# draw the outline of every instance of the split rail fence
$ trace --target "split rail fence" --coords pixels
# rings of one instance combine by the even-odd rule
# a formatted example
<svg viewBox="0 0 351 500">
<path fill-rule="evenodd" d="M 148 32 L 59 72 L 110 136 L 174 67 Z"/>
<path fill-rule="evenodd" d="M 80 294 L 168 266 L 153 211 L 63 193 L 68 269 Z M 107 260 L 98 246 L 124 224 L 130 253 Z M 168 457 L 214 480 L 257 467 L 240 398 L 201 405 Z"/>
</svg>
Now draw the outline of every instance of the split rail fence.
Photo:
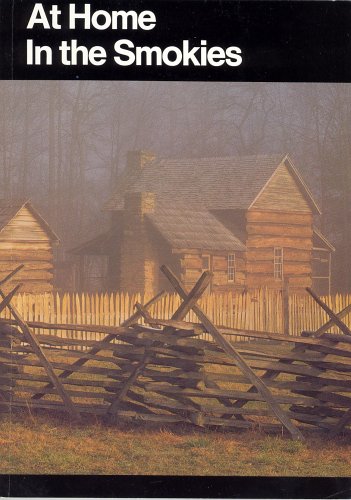
<svg viewBox="0 0 351 500">
<path fill-rule="evenodd" d="M 308 288 L 311 298 L 327 315 L 328 321 L 317 329 L 298 336 L 217 326 L 201 308 L 200 300 L 211 279 L 211 272 L 205 272 L 190 292 L 186 291 L 177 277 L 164 265 L 162 270 L 181 299 L 169 319 L 157 316 L 157 307 L 165 298 L 162 292 L 143 305 L 135 303 L 135 312 L 118 326 L 48 323 L 41 321 L 26 321 L 13 302 L 18 286 L 5 296 L 1 288 L 20 268 L 0 282 L 0 313 L 7 310 L 12 317 L 0 319 L 0 413 L 17 409 L 64 411 L 74 420 L 80 420 L 83 414 L 101 415 L 110 421 L 122 419 L 168 423 L 184 423 L 209 427 L 235 429 L 261 428 L 287 433 L 294 439 L 303 440 L 307 429 L 324 430 L 332 437 L 345 430 L 351 424 L 351 331 L 344 321 L 351 309 L 351 304 L 336 313 Z M 84 337 L 62 338 L 51 333 L 59 331 L 98 333 L 104 337 L 99 340 L 90 340 Z M 186 319 L 191 310 L 198 322 Z M 238 342 L 229 342 L 227 335 L 237 338 Z M 334 334 L 329 333 L 332 328 L 338 329 Z M 250 341 L 240 342 L 243 336 Z"/>
<path fill-rule="evenodd" d="M 26 321 L 39 321 L 48 323 L 89 324 L 108 326 L 118 326 L 133 314 L 135 302 L 146 303 L 152 297 L 141 297 L 140 294 L 130 295 L 126 293 L 67 293 L 23 294 L 19 293 L 13 297 L 12 302 Z M 260 289 L 255 291 L 220 294 L 211 294 L 201 297 L 199 304 L 204 312 L 215 324 L 235 329 L 267 331 L 274 333 L 281 333 L 285 331 L 283 296 L 282 292 L 264 289 Z M 328 320 L 328 314 L 319 307 L 310 295 L 289 295 L 289 335 L 300 335 L 303 330 L 316 330 Z M 166 294 L 151 308 L 150 313 L 155 317 L 170 319 L 173 313 L 182 302 L 177 294 Z M 351 294 L 338 294 L 321 298 L 332 310 L 340 311 L 351 303 Z M 88 340 L 98 340 L 103 337 L 100 333 L 88 332 L 75 332 L 79 337 Z M 70 338 L 74 334 L 70 331 L 56 331 L 52 330 L 51 334 Z M 199 321 L 192 311 L 187 314 L 186 320 L 193 322 Z M 351 313 L 344 318 L 345 323 L 351 328 Z M 10 313 L 4 309 L 0 317 L 10 317 Z M 209 339 L 209 335 L 204 333 L 201 338 Z M 336 332 L 336 326 L 330 330 Z"/>
</svg>

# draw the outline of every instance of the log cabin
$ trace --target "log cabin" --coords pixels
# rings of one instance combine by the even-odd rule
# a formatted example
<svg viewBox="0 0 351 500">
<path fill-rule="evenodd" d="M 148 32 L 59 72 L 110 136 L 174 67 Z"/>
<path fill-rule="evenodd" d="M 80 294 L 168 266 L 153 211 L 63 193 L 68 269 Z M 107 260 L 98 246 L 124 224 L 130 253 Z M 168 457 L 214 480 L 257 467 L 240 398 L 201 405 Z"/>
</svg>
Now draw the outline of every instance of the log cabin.
<svg viewBox="0 0 351 500">
<path fill-rule="evenodd" d="M 333 247 L 315 225 L 321 212 L 312 194 L 288 154 L 261 155 L 237 157 L 176 159 L 158 158 L 150 152 L 129 152 L 125 170 L 120 176 L 117 190 L 103 208 L 111 214 L 110 230 L 75 248 L 72 252 L 82 257 L 81 262 L 95 255 L 104 260 L 105 272 L 104 288 L 134 292 L 152 293 L 165 286 L 158 267 L 163 263 L 170 265 L 188 287 L 194 284 L 202 271 L 209 269 L 214 273 L 210 291 L 223 291 L 252 289 L 262 287 L 282 289 L 288 281 L 291 291 L 301 292 L 311 285 L 320 293 L 328 293 L 330 289 L 330 264 Z M 81 275 L 87 279 L 83 270 Z"/>
<path fill-rule="evenodd" d="M 12 287 L 21 282 L 20 292 L 40 293 L 53 291 L 53 247 L 59 242 L 58 237 L 29 201 L 0 200 L 0 280 L 20 264 L 24 264 L 24 268 L 13 278 L 8 286 Z"/>
</svg>

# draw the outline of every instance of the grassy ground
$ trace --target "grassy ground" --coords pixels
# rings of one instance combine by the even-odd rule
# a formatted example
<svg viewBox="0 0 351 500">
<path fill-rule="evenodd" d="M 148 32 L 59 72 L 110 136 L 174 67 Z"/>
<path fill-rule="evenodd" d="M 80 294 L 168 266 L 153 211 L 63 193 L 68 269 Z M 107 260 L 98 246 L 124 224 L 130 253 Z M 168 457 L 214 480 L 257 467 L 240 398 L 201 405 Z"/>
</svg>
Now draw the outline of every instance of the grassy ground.
<svg viewBox="0 0 351 500">
<path fill-rule="evenodd" d="M 40 474 L 47 473 L 66 474 L 140 474 L 195 475 L 232 475 L 351 476 L 351 436 L 328 442 L 325 437 L 309 436 L 306 443 L 293 442 L 287 439 L 256 432 L 243 432 L 223 433 L 211 431 L 202 432 L 188 427 L 149 428 L 143 425 L 105 426 L 96 421 L 82 425 L 71 425 L 61 418 L 44 415 L 25 415 L 0 417 L 0 473 Z"/>
</svg>

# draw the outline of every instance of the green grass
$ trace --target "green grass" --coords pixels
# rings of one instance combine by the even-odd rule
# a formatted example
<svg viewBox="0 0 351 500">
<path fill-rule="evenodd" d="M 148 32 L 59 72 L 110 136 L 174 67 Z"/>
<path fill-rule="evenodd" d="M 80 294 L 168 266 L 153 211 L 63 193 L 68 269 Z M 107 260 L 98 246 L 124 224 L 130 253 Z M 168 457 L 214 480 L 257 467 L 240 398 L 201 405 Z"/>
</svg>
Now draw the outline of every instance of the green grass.
<svg viewBox="0 0 351 500">
<path fill-rule="evenodd" d="M 272 436 L 257 432 L 232 432 L 196 431 L 191 427 L 169 427 L 159 428 L 142 425 L 130 425 L 107 426 L 96 420 L 91 420 L 79 425 L 73 425 L 61 418 L 48 415 L 29 415 L 25 413 L 11 416 L 2 416 L 0 422 L 0 473 L 63 474 L 138 474 L 199 475 L 232 475 L 351 476 L 351 440 L 349 436 L 330 441 L 324 436 L 309 436 L 306 443 L 294 442 L 284 437 Z"/>
</svg>

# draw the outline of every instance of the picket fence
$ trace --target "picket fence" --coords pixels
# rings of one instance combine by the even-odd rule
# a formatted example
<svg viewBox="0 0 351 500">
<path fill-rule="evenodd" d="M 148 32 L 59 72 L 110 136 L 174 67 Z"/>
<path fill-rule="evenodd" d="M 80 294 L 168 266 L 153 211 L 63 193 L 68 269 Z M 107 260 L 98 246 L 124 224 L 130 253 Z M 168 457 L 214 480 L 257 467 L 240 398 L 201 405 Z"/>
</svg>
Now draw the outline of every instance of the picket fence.
<svg viewBox="0 0 351 500">
<path fill-rule="evenodd" d="M 72 324 L 119 325 L 134 312 L 134 306 L 136 302 L 144 303 L 151 297 L 142 297 L 138 294 L 132 295 L 125 293 L 108 293 L 102 294 L 72 293 L 58 294 L 53 292 L 43 294 L 18 294 L 13 299 L 13 303 L 26 321 L 39 321 L 49 323 Z M 215 324 L 236 329 L 256 330 L 278 333 L 284 332 L 284 312 L 282 293 L 278 291 L 259 289 L 259 290 L 241 293 L 209 294 L 200 299 L 199 304 L 204 311 Z M 310 296 L 306 295 L 290 295 L 289 300 L 289 335 L 300 335 L 301 331 L 306 330 L 312 331 L 317 329 L 329 319 L 326 314 Z M 168 294 L 150 309 L 152 317 L 169 319 L 180 303 L 178 295 Z M 332 309 L 338 312 L 351 303 L 351 294 L 338 294 L 333 296 L 321 297 Z M 57 331 L 52 330 L 52 334 L 69 338 L 73 335 L 78 335 L 87 340 L 99 340 L 103 338 L 103 334 L 87 332 L 71 332 L 63 330 Z M 197 322 L 196 316 L 191 311 L 185 320 Z M 343 319 L 351 328 L 351 314 Z M 0 316 L 9 317 L 9 311 L 3 311 Z"/>
</svg>

